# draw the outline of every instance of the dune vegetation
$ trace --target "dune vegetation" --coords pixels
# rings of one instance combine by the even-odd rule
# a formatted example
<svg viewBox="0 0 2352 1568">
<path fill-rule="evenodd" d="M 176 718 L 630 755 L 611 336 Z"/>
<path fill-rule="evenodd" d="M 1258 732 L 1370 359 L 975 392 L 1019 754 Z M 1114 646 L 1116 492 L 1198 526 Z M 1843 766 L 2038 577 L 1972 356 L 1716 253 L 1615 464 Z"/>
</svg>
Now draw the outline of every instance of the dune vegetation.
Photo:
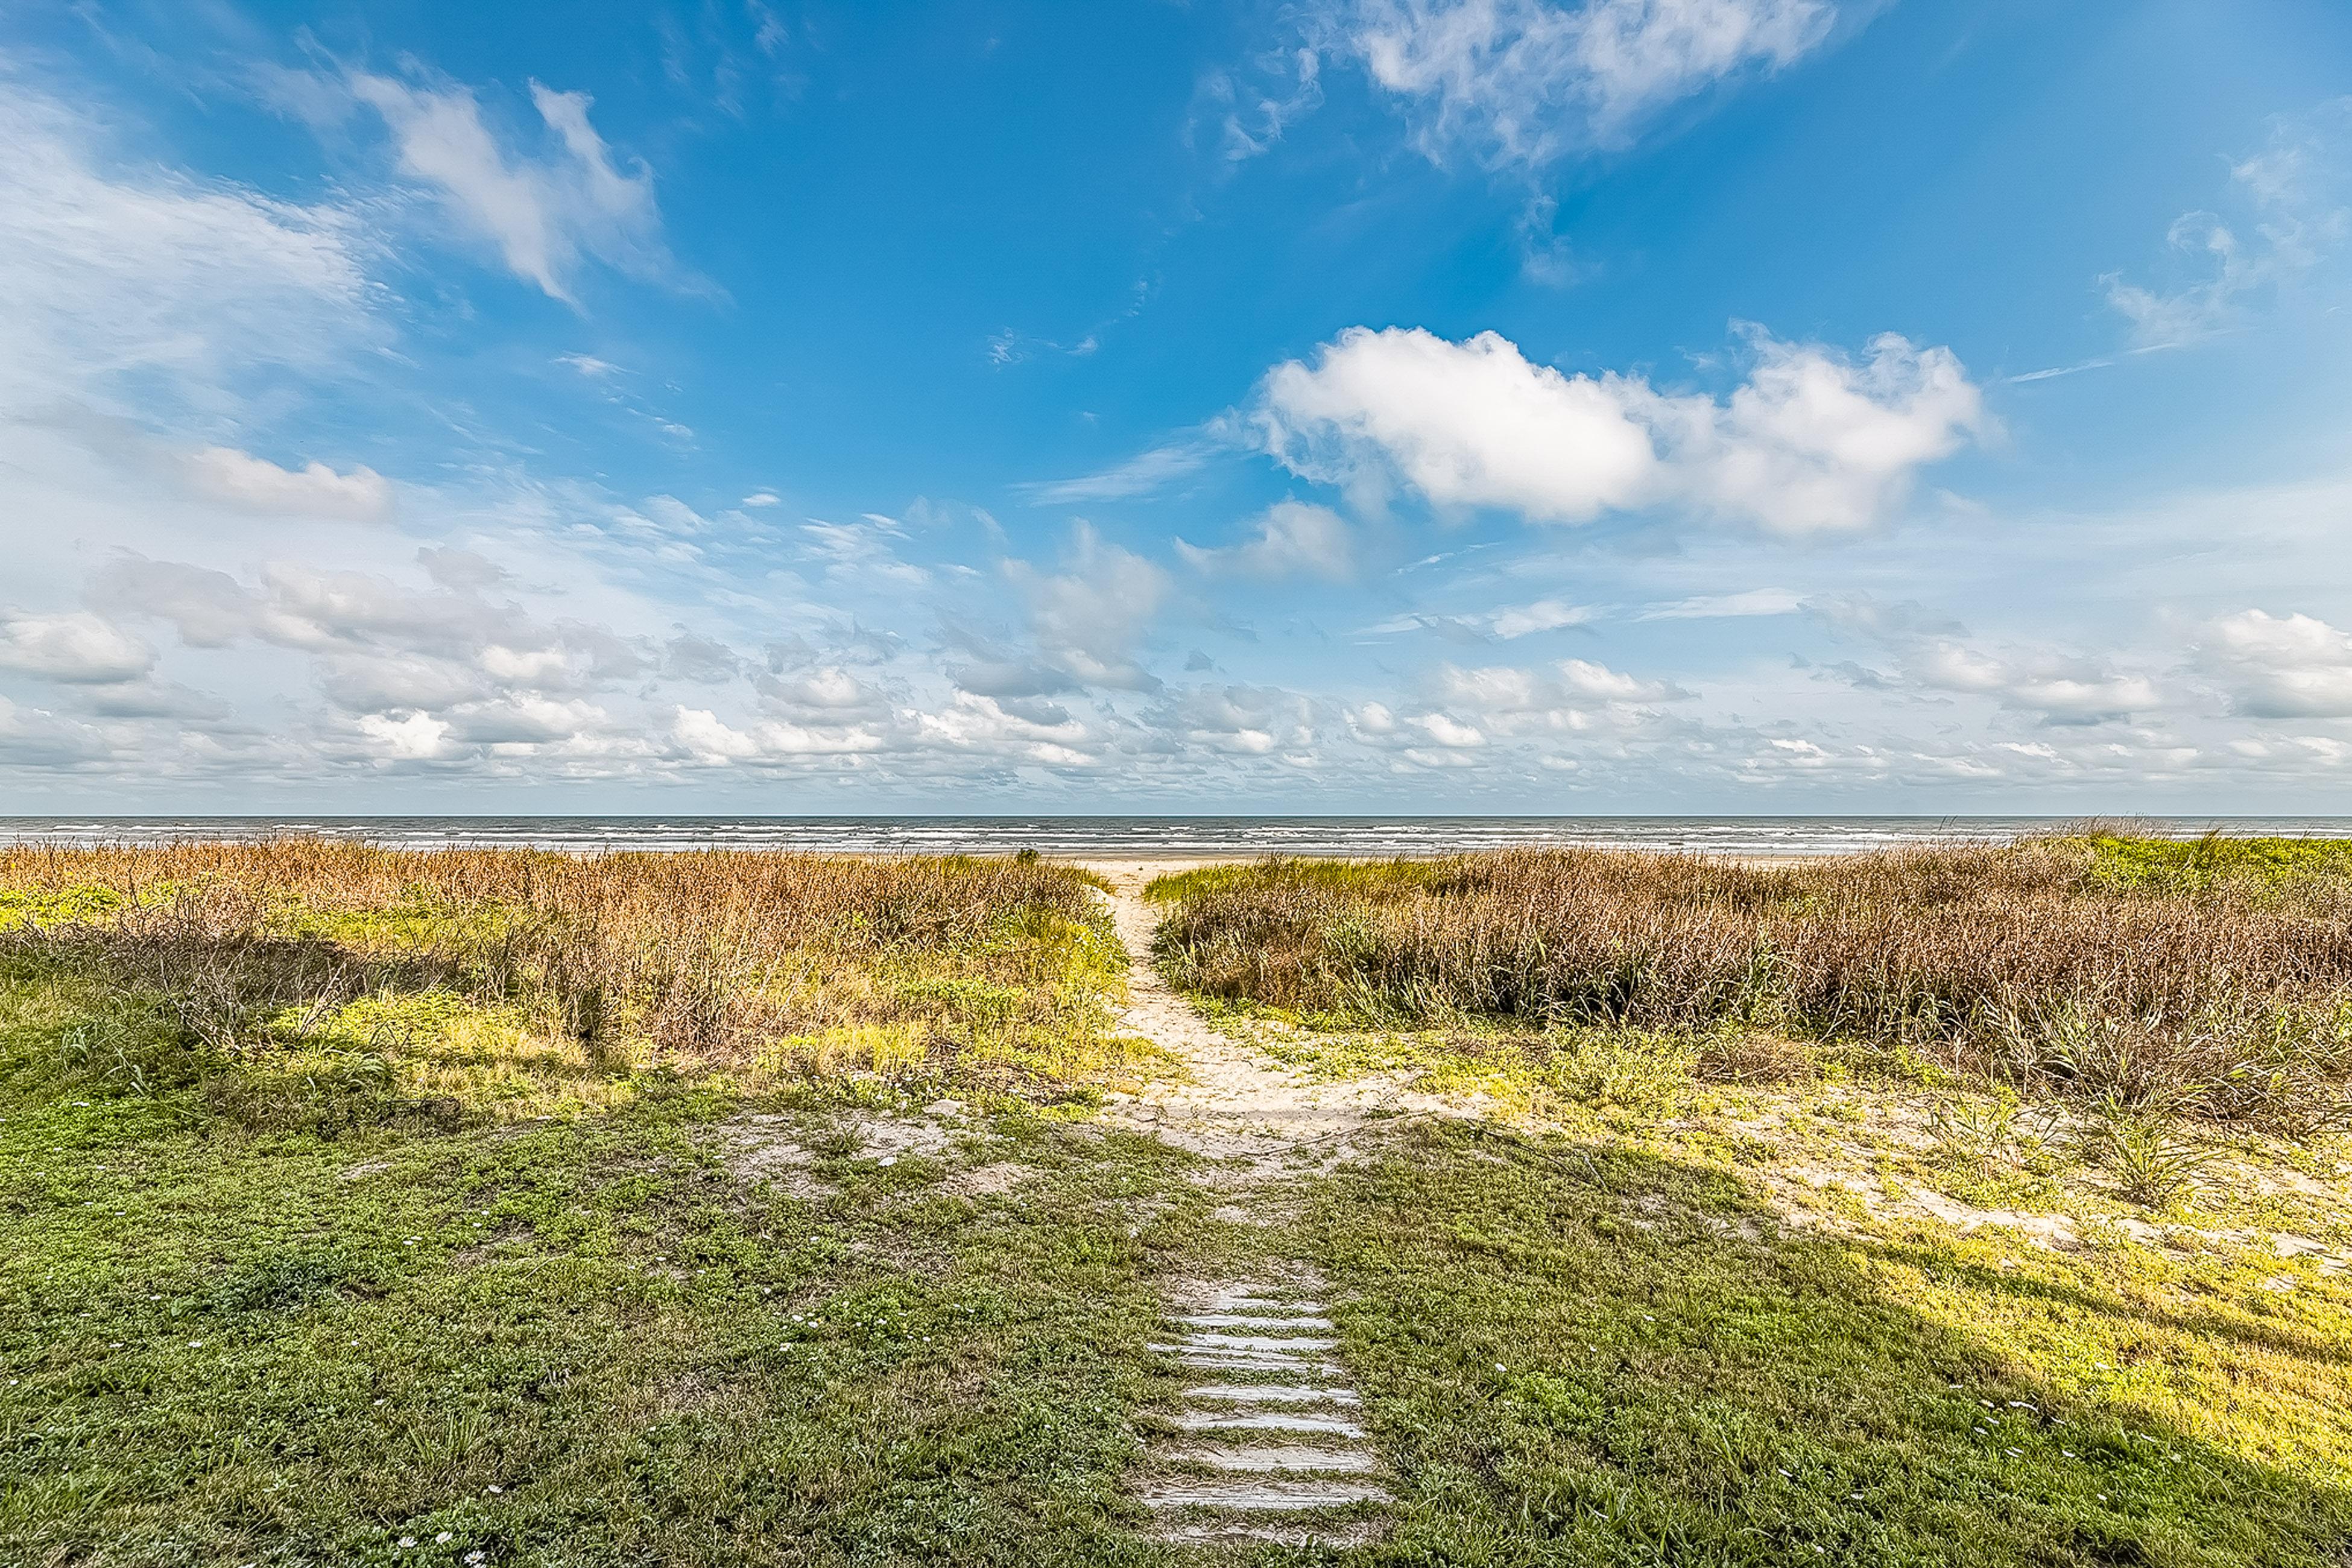
<svg viewBox="0 0 2352 1568">
<path fill-rule="evenodd" d="M 2352 856 L 2336 846 L 2074 838 L 1781 868 L 1559 850 L 1380 864 L 1276 861 L 1161 878 L 1158 964 L 1221 1028 L 1311 1080 L 1367 1078 L 1452 1096 L 1443 1114 L 1369 1111 L 1310 1152 L 1221 1163 L 1094 1111 L 1106 1097 L 1155 1094 L 1185 1068 L 1119 1024 L 1128 971 L 1097 881 L 1036 861 L 388 851 L 315 842 L 0 852 L 0 1562 L 61 1564 L 2336 1564 L 2352 1550 L 2352 1152 L 2346 1128 Z M 1154 1347 L 1186 1282 L 1314 1273 L 1394 1499 L 1355 1548 L 1170 1542 L 1137 1500 L 1191 1380 Z"/>
<path fill-rule="evenodd" d="M 1778 866 L 1562 850 L 1384 863 L 1276 861 L 1160 878 L 1158 962 L 1232 1033 L 1315 1078 L 1375 1075 L 1482 1101 L 1486 1121 L 1413 1124 L 1316 1186 L 1307 1240 L 1333 1282 L 1370 1411 L 1415 1481 L 1388 1549 L 1410 1562 L 2328 1564 L 2352 1546 L 2352 1426 L 2339 1394 L 2352 1351 L 2352 1175 L 2345 1093 L 2352 1059 L 2352 857 L 2343 846 L 2280 841 L 2173 843 L 2089 832 L 2070 838 Z"/>
<path fill-rule="evenodd" d="M 1151 891 L 1172 908 L 1158 941 L 1164 973 L 1203 994 L 1338 1024 L 1429 1026 L 1495 1019 L 1539 1030 L 1633 1030 L 1734 1042 L 1740 1037 L 1800 1037 L 1938 1066 L 1996 1084 L 2302 1134 L 2352 1122 L 2352 859 L 2337 847 L 2266 842 L 2167 844 L 2105 836 L 2000 847 L 1919 849 L 1764 868 L 1693 857 L 1544 849 L 1378 865 L 1280 860 L 1162 879 Z"/>
<path fill-rule="evenodd" d="M 564 856 L 516 850 L 396 852 L 352 844 L 291 840 L 101 849 L 26 847 L 0 852 L 0 958 L 23 984 L 106 990 L 140 1006 L 74 1047 L 91 1076 L 135 1089 L 199 1080 L 249 1121 L 337 1121 L 425 1107 L 448 1114 L 518 1114 L 624 1098 L 663 1073 L 751 1086 L 801 1077 L 862 1075 L 1045 1097 L 1132 1067 L 1137 1043 L 1109 1028 L 1126 967 L 1091 882 L 1078 871 L 1024 860 L 854 858 L 763 854 Z"/>
<path fill-rule="evenodd" d="M 1059 1120 L 1108 1085 L 1165 1069 L 1156 1050 L 1115 1030 L 1127 965 L 1087 877 L 1035 862 L 716 855 L 579 858 L 508 851 L 404 854 L 295 839 L 273 844 L 0 851 L 0 1537 L 6 1563 L 707 1563 L 921 1560 L 946 1531 L 963 1562 L 1081 1562 L 1118 1510 L 1129 1411 L 1149 1394 L 1157 1258 L 1199 1221 L 1177 1154 L 1147 1139 L 1073 1140 Z"/>
</svg>

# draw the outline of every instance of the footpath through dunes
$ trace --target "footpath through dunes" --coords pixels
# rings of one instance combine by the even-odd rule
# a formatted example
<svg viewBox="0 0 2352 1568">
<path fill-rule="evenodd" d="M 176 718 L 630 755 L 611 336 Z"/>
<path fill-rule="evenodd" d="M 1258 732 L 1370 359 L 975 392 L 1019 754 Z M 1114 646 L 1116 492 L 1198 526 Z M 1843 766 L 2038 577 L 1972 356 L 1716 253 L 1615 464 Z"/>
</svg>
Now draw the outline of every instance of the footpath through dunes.
<svg viewBox="0 0 2352 1568">
<path fill-rule="evenodd" d="M 1275 1175 L 1297 1158 L 1335 1155 L 1370 1116 L 1464 1114 L 1465 1102 L 1416 1091 L 1392 1076 L 1373 1075 L 1336 1081 L 1316 1081 L 1305 1073 L 1270 1062 L 1256 1049 L 1221 1036 L 1159 977 L 1150 954 L 1160 913 L 1142 895 L 1151 878 L 1196 862 L 1090 860 L 1080 864 L 1109 881 L 1115 930 L 1130 958 L 1126 1027 L 1168 1049 L 1183 1062 L 1190 1081 L 1153 1085 L 1138 1095 L 1111 1097 L 1110 1119 L 1152 1133 L 1168 1142 L 1213 1158 L 1246 1161 L 1242 1182 Z"/>
<path fill-rule="evenodd" d="M 1181 1366 L 1188 1384 L 1151 1447 L 1136 1493 L 1170 1542 L 1205 1544 L 1228 1540 L 1342 1546 L 1364 1544 L 1381 1534 L 1391 1495 L 1360 1419 L 1360 1405 L 1314 1272 L 1297 1264 L 1177 1289 L 1169 1303 L 1172 1337 L 1152 1347 Z M 1141 895 L 1150 878 L 1174 868 L 1165 861 L 1089 861 L 1086 866 L 1111 882 L 1115 929 L 1130 959 L 1125 1026 L 1175 1054 L 1190 1079 L 1114 1100 L 1107 1118 L 1219 1162 L 1200 1178 L 1230 1195 L 1221 1219 L 1265 1226 L 1280 1222 L 1281 1177 L 1345 1159 L 1370 1120 L 1416 1114 L 1463 1115 L 1464 1104 L 1417 1092 L 1387 1076 L 1318 1082 L 1218 1033 L 1159 977 L 1150 952 L 1160 913 Z"/>
</svg>

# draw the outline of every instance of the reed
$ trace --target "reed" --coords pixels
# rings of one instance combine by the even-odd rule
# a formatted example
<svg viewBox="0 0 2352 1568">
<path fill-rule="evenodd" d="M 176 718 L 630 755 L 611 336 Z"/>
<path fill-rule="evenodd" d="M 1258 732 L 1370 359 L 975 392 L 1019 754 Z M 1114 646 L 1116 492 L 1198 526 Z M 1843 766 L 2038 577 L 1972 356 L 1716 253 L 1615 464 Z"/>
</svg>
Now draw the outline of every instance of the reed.
<svg viewBox="0 0 2352 1568">
<path fill-rule="evenodd" d="M 2340 856 L 2312 876 L 2280 876 L 2275 857 L 2238 857 L 2254 869 L 2233 876 L 2212 844 L 2156 851 L 2120 838 L 2080 838 L 1997 847 L 1911 850 L 1765 868 L 1694 857 L 1574 850 L 1524 850 L 1373 867 L 1293 861 L 1164 879 L 1157 892 L 1175 903 L 1158 950 L 1170 978 L 1202 993 L 1349 1022 L 1431 1024 L 1471 1015 L 1549 1027 L 1596 1026 L 1696 1031 L 1750 1028 L 1905 1050 L 2000 1081 L 2308 1132 L 2343 1125 L 2352 1058 L 2352 880 Z"/>
</svg>

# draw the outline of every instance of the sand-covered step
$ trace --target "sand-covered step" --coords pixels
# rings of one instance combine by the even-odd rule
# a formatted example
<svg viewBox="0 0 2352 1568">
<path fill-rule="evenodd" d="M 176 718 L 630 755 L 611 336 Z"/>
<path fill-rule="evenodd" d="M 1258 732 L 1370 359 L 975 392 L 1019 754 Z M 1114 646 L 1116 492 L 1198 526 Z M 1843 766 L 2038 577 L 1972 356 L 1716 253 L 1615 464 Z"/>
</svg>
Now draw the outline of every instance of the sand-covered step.
<svg viewBox="0 0 2352 1568">
<path fill-rule="evenodd" d="M 1345 1417 L 1311 1415 L 1289 1410 L 1221 1412 L 1189 1409 L 1179 1413 L 1173 1419 L 1179 1429 L 1192 1432 L 1277 1432 L 1327 1435 L 1353 1438 L 1364 1436 L 1362 1427 Z"/>
<path fill-rule="evenodd" d="M 1330 1331 L 1334 1325 L 1328 1318 L 1318 1315 L 1259 1315 L 1234 1312 L 1216 1312 L 1180 1315 L 1172 1321 L 1194 1329 L 1245 1329 L 1253 1332 Z"/>
<path fill-rule="evenodd" d="M 1171 1460 L 1200 1465 L 1213 1470 L 1241 1473 L 1292 1474 L 1305 1475 L 1321 1473 L 1366 1474 L 1378 1469 L 1376 1458 L 1365 1448 L 1295 1445 L 1270 1445 L 1230 1447 L 1197 1447 L 1171 1451 L 1167 1457 Z"/>
<path fill-rule="evenodd" d="M 1147 1485 L 1138 1495 L 1146 1506 L 1156 1510 L 1210 1509 L 1235 1512 L 1287 1512 L 1345 1507 L 1359 1503 L 1388 1500 L 1387 1489 L 1372 1481 L 1210 1479 L 1176 1479 Z"/>
<path fill-rule="evenodd" d="M 1172 1432 L 1152 1447 L 1152 1458 L 1185 1473 L 1161 1475 L 1139 1486 L 1137 1498 L 1162 1519 L 1159 1533 L 1166 1540 L 1195 1542 L 1229 1538 L 1292 1542 L 1361 1543 L 1383 1529 L 1381 1516 L 1364 1506 L 1391 1500 L 1376 1455 L 1354 1413 L 1361 1404 L 1344 1368 L 1333 1357 L 1339 1347 L 1324 1303 L 1309 1289 L 1237 1281 L 1194 1291 L 1170 1320 L 1180 1334 L 1151 1347 L 1203 1373 L 1169 1418 Z"/>
<path fill-rule="evenodd" d="M 1184 1344 L 1193 1349 L 1293 1353 L 1333 1349 L 1337 1342 L 1331 1338 L 1309 1335 L 1281 1336 L 1260 1334 L 1242 1334 L 1202 1329 L 1184 1336 Z"/>
<path fill-rule="evenodd" d="M 1183 1397 L 1189 1401 L 1218 1401 L 1236 1403 L 1326 1403 L 1341 1405 L 1353 1405 L 1360 1403 L 1356 1393 L 1349 1388 L 1269 1384 L 1216 1384 L 1197 1385 L 1184 1390 Z"/>
<path fill-rule="evenodd" d="M 1326 1309 L 1320 1300 L 1249 1289 L 1213 1290 L 1202 1299 L 1201 1309 L 1213 1311 L 1254 1310 L 1275 1310 L 1320 1312 Z"/>
<path fill-rule="evenodd" d="M 1297 1356 L 1276 1352 L 1200 1346 L 1178 1342 L 1160 1342 L 1150 1347 L 1156 1352 L 1172 1355 L 1184 1364 L 1205 1371 L 1262 1374 L 1285 1374 L 1333 1380 L 1345 1376 L 1344 1369 L 1329 1362 L 1305 1360 Z"/>
</svg>

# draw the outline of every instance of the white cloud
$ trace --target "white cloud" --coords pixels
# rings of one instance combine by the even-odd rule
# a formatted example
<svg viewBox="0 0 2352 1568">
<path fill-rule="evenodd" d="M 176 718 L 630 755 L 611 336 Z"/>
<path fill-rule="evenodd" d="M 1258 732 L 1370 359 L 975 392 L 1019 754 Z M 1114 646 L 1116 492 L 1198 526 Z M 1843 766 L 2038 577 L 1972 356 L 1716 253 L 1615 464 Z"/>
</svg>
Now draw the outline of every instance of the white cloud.
<svg viewBox="0 0 2352 1568">
<path fill-rule="evenodd" d="M 294 471 L 236 448 L 214 446 L 192 453 L 184 462 L 188 483 L 198 494 L 244 511 L 316 519 L 383 521 L 392 515 L 394 498 L 391 483 L 371 468 L 356 466 L 346 475 L 315 460 Z"/>
<path fill-rule="evenodd" d="M 435 761 L 454 754 L 455 749 L 449 745 L 450 725 L 424 712 L 412 712 L 397 718 L 388 714 L 367 714 L 358 720 L 358 729 L 385 758 L 400 761 Z"/>
<path fill-rule="evenodd" d="M 758 721 L 740 729 L 728 725 L 709 710 L 677 709 L 673 731 L 677 741 L 698 760 L 709 764 L 734 762 L 782 762 L 813 757 L 835 757 L 876 752 L 885 744 L 880 736 L 866 729 L 809 726 L 772 720 Z"/>
<path fill-rule="evenodd" d="M 198 397 L 218 378 L 251 365 L 326 368 L 383 335 L 371 310 L 376 294 L 363 262 L 372 249 L 357 219 L 342 207 L 281 203 L 226 181 L 199 181 L 163 168 L 110 166 L 100 124 L 6 77 L 0 77 L 0 396 L 19 405 L 63 396 L 100 397 L 122 377 L 148 371 L 180 379 L 173 393 Z"/>
<path fill-rule="evenodd" d="M 2211 622 L 2201 651 L 2230 688 L 2233 710 L 2253 717 L 2352 717 L 2352 634 L 2307 615 L 2273 616 L 2256 608 Z"/>
<path fill-rule="evenodd" d="M 914 714 L 918 735 L 925 742 L 957 752 L 1007 758 L 1054 769 L 1087 769 L 1101 760 L 1096 749 L 1098 740 L 1085 724 L 1058 710 L 1035 713 L 994 697 L 961 689 L 944 705 Z"/>
<path fill-rule="evenodd" d="M 1220 152 L 1228 163 L 1241 163 L 1270 151 L 1292 123 L 1313 112 L 1323 102 L 1320 55 L 1308 47 L 1280 50 L 1258 59 L 1249 79 L 1237 81 L 1234 74 L 1219 71 L 1203 78 L 1196 93 L 1196 102 L 1220 118 Z"/>
<path fill-rule="evenodd" d="M 1420 329 L 1350 329 L 1323 348 L 1312 366 L 1294 360 L 1267 374 L 1254 416 L 1265 448 L 1302 477 L 1354 485 L 1399 480 L 1441 509 L 1503 508 L 1539 521 L 1583 522 L 1603 513 L 1675 504 L 1792 534 L 1851 531 L 1887 520 L 1906 499 L 1916 469 L 1953 453 L 1986 425 L 1980 393 L 1948 349 L 1918 349 L 1891 333 L 1875 339 L 1859 363 L 1822 346 L 1783 343 L 1751 331 L 1751 375 L 1723 404 L 1707 395 L 1662 394 L 1638 376 L 1566 374 L 1527 360 L 1515 344 L 1490 331 L 1456 344 Z"/>
<path fill-rule="evenodd" d="M 1780 616 L 1796 612 L 1804 605 L 1801 596 L 1787 590 L 1766 587 L 1721 595 L 1698 595 L 1646 605 L 1633 617 L 1638 620 L 1736 618 Z"/>
<path fill-rule="evenodd" d="M 145 676 L 155 665 L 155 651 L 100 616 L 86 613 L 37 615 L 0 608 L 0 668 L 68 683 L 89 684 L 123 682 Z"/>
<path fill-rule="evenodd" d="M 1214 444 L 1202 440 L 1186 440 L 1153 447 L 1097 473 L 1058 480 L 1031 482 L 1014 487 L 1024 495 L 1040 503 L 1059 504 L 1093 500 L 1130 499 L 1160 492 L 1201 468 L 1218 449 Z"/>
<path fill-rule="evenodd" d="M 1157 731 L 1186 745 L 1246 757 L 1301 754 L 1317 739 L 1313 700 L 1280 688 L 1231 684 L 1192 688 L 1145 715 L 1145 721 Z"/>
<path fill-rule="evenodd" d="M 1838 672 L 1853 685 L 1873 690 L 1984 698 L 2000 708 L 2032 715 L 2045 725 L 2089 724 L 2123 720 L 2163 706 L 2165 695 L 2152 679 L 2117 660 L 2043 645 L 2003 647 L 1973 638 L 1958 623 L 1929 616 L 1915 604 L 1888 605 L 1865 597 L 1807 601 L 1805 608 L 1833 626 L 1878 643 L 1895 656 L 1892 674 L 1842 666 Z"/>
<path fill-rule="evenodd" d="M 1436 677 L 1436 692 L 1449 708 L 1483 714 L 1490 724 L 1504 716 L 1539 714 L 1557 715 L 1588 703 L 1657 703 L 1688 696 L 1671 682 L 1643 679 L 1591 661 L 1571 658 L 1534 669 L 1506 667 L 1464 668 L 1445 664 Z"/>
<path fill-rule="evenodd" d="M 1089 524 L 1077 525 L 1066 571 L 1044 574 L 1024 562 L 1007 563 L 1006 573 L 1030 600 L 1032 634 L 1049 663 L 1079 683 L 1149 690 L 1159 683 L 1133 660 L 1133 650 L 1148 630 L 1169 589 L 1168 574 L 1160 566 L 1103 541 Z"/>
<path fill-rule="evenodd" d="M 1351 479 L 1371 459 L 1383 460 L 1402 480 L 1441 507 L 1500 506 L 1549 521 L 1583 521 L 1607 510 L 1640 505 L 1653 491 L 1657 460 L 1649 435 L 1628 416 L 1614 378 L 1570 377 L 1528 363 L 1514 344 L 1489 331 L 1458 345 L 1421 329 L 1372 330 L 1351 328 L 1320 351 L 1314 367 L 1294 360 L 1271 370 L 1262 385 L 1257 417 L 1265 446 L 1292 471 L 1326 481 Z"/>
<path fill-rule="evenodd" d="M 1558 599 L 1544 599 L 1522 605 L 1507 607 L 1492 613 L 1486 622 L 1495 636 L 1507 640 L 1590 623 L 1596 614 L 1591 607 L 1570 604 Z"/>
<path fill-rule="evenodd" d="M 530 84 L 533 105 L 557 145 L 540 157 L 504 147 L 485 121 L 473 90 L 459 83 L 419 85 L 362 71 L 348 78 L 350 91 L 379 114 L 394 139 L 401 171 L 430 189 L 461 224 L 495 247 L 508 268 L 554 299 L 575 303 L 571 282 L 584 255 L 636 276 L 656 274 L 667 265 L 651 173 L 641 163 L 624 174 L 589 120 L 589 96 Z"/>
<path fill-rule="evenodd" d="M 2231 165 L 2231 190 L 2254 222 L 2248 234 L 2211 212 L 2190 212 L 2175 220 L 2167 234 L 2168 249 L 2180 261 L 2176 272 L 2192 275 L 2168 288 L 2128 282 L 2117 272 L 2101 278 L 2109 303 L 2131 322 L 2134 345 L 2144 350 L 2174 347 L 2226 331 L 2242 321 L 2252 305 L 2314 270 L 2352 234 L 2352 208 L 2347 208 L 2346 171 L 2352 163 L 2352 96 L 2331 101 L 2311 114 L 2277 120 L 2264 150 Z"/>
<path fill-rule="evenodd" d="M 1216 548 L 1196 547 L 1180 539 L 1174 542 L 1178 552 L 1196 569 L 1275 580 L 1304 574 L 1340 582 L 1354 574 L 1353 536 L 1345 520 L 1327 507 L 1286 500 L 1273 506 L 1260 518 L 1256 536 L 1234 546 Z"/>
<path fill-rule="evenodd" d="M 1327 10 L 1325 25 L 1340 48 L 1359 58 L 1378 87 L 1410 101 L 1417 143 L 1433 160 L 1464 146 L 1492 165 L 1539 165 L 1586 144 L 1619 142 L 1648 113 L 1746 68 L 1778 70 L 1811 52 L 1827 38 L 1836 14 L 1827 0 L 1593 0 L 1570 6 L 1541 0 L 1344 0 Z"/>
</svg>

